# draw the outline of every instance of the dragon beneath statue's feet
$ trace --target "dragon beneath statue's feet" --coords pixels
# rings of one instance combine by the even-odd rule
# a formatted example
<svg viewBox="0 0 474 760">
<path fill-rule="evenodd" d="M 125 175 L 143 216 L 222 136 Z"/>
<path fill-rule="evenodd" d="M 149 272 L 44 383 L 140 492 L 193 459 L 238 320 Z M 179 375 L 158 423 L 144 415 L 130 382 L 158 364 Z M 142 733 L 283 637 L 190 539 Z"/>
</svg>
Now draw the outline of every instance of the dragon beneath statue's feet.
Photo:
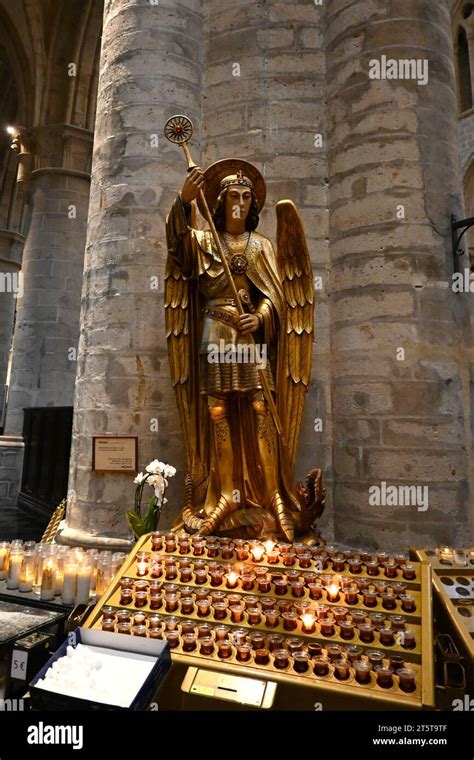
<svg viewBox="0 0 474 760">
<path fill-rule="evenodd" d="M 241 507 L 229 514 L 218 506 L 213 514 L 207 515 L 201 510 L 196 511 L 193 507 L 194 490 L 191 475 L 186 477 L 185 500 L 180 518 L 172 528 L 177 532 L 183 530 L 189 533 L 209 534 L 263 540 L 271 538 L 275 539 L 288 538 L 287 530 L 282 534 L 282 529 L 288 527 L 285 522 L 283 527 L 276 511 L 263 508 L 255 504 L 251 504 Z M 315 468 L 308 472 L 305 485 L 299 481 L 296 486 L 296 496 L 300 506 L 300 511 L 291 510 L 291 520 L 294 536 L 301 542 L 312 544 L 320 542 L 315 531 L 316 523 L 323 513 L 326 499 L 326 492 L 323 487 L 321 469 Z"/>
</svg>

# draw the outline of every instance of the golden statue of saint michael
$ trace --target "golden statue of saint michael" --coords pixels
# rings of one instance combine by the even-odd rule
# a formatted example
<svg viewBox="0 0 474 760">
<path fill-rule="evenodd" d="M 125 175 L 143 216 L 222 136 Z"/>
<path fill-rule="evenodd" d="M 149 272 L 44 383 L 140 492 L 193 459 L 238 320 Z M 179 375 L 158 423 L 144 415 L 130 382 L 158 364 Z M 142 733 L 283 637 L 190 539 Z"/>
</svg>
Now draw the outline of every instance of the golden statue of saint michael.
<svg viewBox="0 0 474 760">
<path fill-rule="evenodd" d="M 265 200 L 265 182 L 259 170 L 247 161 L 236 159 L 218 160 L 204 172 L 189 160 L 188 173 L 166 219 L 168 253 L 165 292 L 166 326 L 172 379 L 176 393 L 186 449 L 187 464 L 186 499 L 178 526 L 203 535 L 216 534 L 261 537 L 284 535 L 291 542 L 295 534 L 308 530 L 316 515 L 310 508 L 321 504 L 320 472 L 316 470 L 320 492 L 309 502 L 307 489 L 293 490 L 292 481 L 305 397 L 310 379 L 312 353 L 314 292 L 312 270 L 300 216 L 293 202 L 286 200 L 277 203 L 277 253 L 270 240 L 257 231 L 259 215 Z M 205 218 L 209 214 L 211 229 L 197 229 L 195 202 Z"/>
</svg>

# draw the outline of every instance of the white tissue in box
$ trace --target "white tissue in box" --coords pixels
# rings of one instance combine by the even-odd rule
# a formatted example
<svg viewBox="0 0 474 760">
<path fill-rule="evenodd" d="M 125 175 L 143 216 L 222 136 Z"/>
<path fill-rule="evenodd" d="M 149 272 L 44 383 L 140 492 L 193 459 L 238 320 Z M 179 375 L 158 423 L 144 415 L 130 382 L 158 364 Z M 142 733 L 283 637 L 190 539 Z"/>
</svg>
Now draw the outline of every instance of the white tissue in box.
<svg viewBox="0 0 474 760">
<path fill-rule="evenodd" d="M 136 696 L 155 664 L 155 660 L 148 655 L 107 649 L 78 644 L 76 648 L 69 646 L 66 655 L 58 659 L 47 671 L 44 678 L 38 681 L 35 686 L 41 689 L 82 699 L 122 707 L 128 707 Z"/>
</svg>

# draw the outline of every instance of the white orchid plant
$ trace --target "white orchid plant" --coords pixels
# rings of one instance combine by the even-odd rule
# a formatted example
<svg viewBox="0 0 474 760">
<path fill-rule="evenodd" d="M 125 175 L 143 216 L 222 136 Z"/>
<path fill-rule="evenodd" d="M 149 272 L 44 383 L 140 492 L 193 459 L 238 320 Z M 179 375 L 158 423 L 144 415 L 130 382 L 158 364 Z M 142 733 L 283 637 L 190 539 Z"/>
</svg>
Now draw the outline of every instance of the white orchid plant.
<svg viewBox="0 0 474 760">
<path fill-rule="evenodd" d="M 172 466 L 155 459 L 147 465 L 144 472 L 140 472 L 133 481 L 136 485 L 135 496 L 135 508 L 126 513 L 127 521 L 133 533 L 136 538 L 157 529 L 163 505 L 167 503 L 165 493 L 168 486 L 169 479 L 176 474 L 176 469 Z M 142 498 L 145 485 L 153 487 L 153 492 L 148 501 L 148 510 L 145 516 L 142 516 Z"/>
</svg>

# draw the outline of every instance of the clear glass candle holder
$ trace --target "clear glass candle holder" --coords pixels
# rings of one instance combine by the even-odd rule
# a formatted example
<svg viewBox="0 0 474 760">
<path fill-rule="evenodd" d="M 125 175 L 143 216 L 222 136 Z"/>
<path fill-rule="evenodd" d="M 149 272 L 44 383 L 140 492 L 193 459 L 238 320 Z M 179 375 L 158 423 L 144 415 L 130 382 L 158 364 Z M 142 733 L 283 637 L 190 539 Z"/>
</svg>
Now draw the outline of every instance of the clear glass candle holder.
<svg viewBox="0 0 474 760">
<path fill-rule="evenodd" d="M 165 633 L 165 637 L 171 649 L 178 647 L 180 638 L 179 636 L 179 632 L 175 630 L 167 630 Z"/>
<path fill-rule="evenodd" d="M 198 617 L 207 617 L 210 613 L 210 609 L 211 605 L 210 600 L 206 598 L 207 599 L 200 599 L 196 601 L 197 611 Z"/>
<path fill-rule="evenodd" d="M 254 632 L 248 636 L 248 640 L 253 650 L 264 648 L 266 637 L 263 633 L 258 632 Z M 282 641 L 285 637 L 281 637 Z"/>
<path fill-rule="evenodd" d="M 188 653 L 195 651 L 197 647 L 197 639 L 195 633 L 183 633 L 181 639 L 182 637 L 182 646 L 183 652 Z"/>
<path fill-rule="evenodd" d="M 361 658 L 363 652 L 363 648 L 358 645 L 351 645 L 346 648 L 346 653 L 348 658 L 352 663 Z"/>
<path fill-rule="evenodd" d="M 227 605 L 223 602 L 217 602 L 212 605 L 213 611 L 213 615 L 215 620 L 224 620 L 227 616 Z"/>
<path fill-rule="evenodd" d="M 243 619 L 244 611 L 244 605 L 240 604 L 238 605 L 234 605 L 230 607 L 231 621 L 234 623 L 241 623 Z"/>
<path fill-rule="evenodd" d="M 293 668 L 295 672 L 300 674 L 309 671 L 309 657 L 308 652 L 298 651 L 293 654 Z"/>
<path fill-rule="evenodd" d="M 386 647 L 395 646 L 395 632 L 390 628 L 382 628 L 379 632 L 380 645 Z"/>
<path fill-rule="evenodd" d="M 401 594 L 400 597 L 402 610 L 405 612 L 416 612 L 416 604 L 414 596 L 410 594 Z"/>
<path fill-rule="evenodd" d="M 272 652 L 278 649 L 284 648 L 284 644 L 285 638 L 282 634 L 270 634 L 268 637 L 268 649 Z"/>
<path fill-rule="evenodd" d="M 288 611 L 282 614 L 283 621 L 283 625 L 285 630 L 292 631 L 297 629 L 298 619 L 298 614 L 292 611 Z"/>
<path fill-rule="evenodd" d="M 178 609 L 179 601 L 179 597 L 178 593 L 165 593 L 165 606 L 166 612 L 170 613 L 174 612 Z"/>
<path fill-rule="evenodd" d="M 274 579 L 275 594 L 279 596 L 287 595 L 288 587 L 288 580 L 283 577 Z"/>
</svg>

